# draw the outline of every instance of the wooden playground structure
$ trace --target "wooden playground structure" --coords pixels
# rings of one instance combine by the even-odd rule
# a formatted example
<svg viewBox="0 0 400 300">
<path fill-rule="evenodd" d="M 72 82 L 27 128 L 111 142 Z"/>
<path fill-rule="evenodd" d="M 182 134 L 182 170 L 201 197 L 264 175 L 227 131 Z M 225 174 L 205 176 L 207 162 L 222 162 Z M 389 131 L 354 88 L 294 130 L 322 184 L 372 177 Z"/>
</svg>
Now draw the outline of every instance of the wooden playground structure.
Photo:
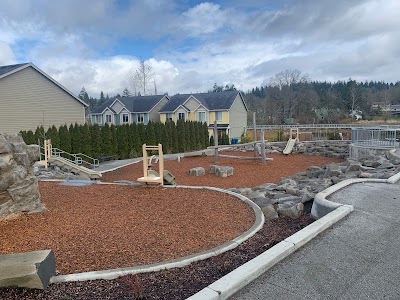
<svg viewBox="0 0 400 300">
<path fill-rule="evenodd" d="M 163 184 L 175 185 L 175 178 L 169 171 L 164 169 L 164 160 L 163 155 L 162 144 L 158 144 L 157 146 L 152 146 L 144 144 L 142 145 L 143 157 L 143 177 L 138 178 L 137 181 L 147 184 L 152 184 L 152 183 L 156 184 L 165 185 Z M 152 169 L 152 165 L 153 159 L 158 160 L 158 172 Z M 149 159 L 149 151 L 158 151 L 158 156 L 152 155 Z"/>
</svg>

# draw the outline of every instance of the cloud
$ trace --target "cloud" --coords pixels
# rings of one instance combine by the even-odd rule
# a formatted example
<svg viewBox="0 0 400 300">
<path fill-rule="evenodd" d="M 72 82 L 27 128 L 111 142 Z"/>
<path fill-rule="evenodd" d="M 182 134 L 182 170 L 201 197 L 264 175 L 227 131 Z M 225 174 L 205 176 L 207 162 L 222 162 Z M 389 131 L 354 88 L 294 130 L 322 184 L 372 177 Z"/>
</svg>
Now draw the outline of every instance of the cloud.
<svg viewBox="0 0 400 300">
<path fill-rule="evenodd" d="M 5 65 L 14 64 L 15 62 L 15 57 L 13 52 L 11 48 L 8 44 L 5 43 L 0 41 L 0 67 L 1 65 Z"/>
<path fill-rule="evenodd" d="M 32 61 L 76 94 L 84 85 L 90 96 L 98 97 L 101 90 L 110 95 L 121 93 L 124 88 L 129 86 L 128 73 L 138 65 L 138 57 L 150 61 L 156 73 L 157 92 L 179 93 L 202 92 L 209 90 L 215 84 L 232 84 L 245 91 L 254 87 L 266 84 L 273 75 L 285 69 L 297 69 L 309 74 L 312 80 L 340 80 L 349 78 L 394 81 L 398 80 L 400 41 L 400 0 L 322 0 L 286 1 L 239 0 L 211 2 L 171 1 L 164 0 L 128 1 L 100 0 L 96 1 L 60 0 L 56 2 L 45 0 L 17 0 L 13 1 L 0 1 L 0 64 Z"/>
</svg>

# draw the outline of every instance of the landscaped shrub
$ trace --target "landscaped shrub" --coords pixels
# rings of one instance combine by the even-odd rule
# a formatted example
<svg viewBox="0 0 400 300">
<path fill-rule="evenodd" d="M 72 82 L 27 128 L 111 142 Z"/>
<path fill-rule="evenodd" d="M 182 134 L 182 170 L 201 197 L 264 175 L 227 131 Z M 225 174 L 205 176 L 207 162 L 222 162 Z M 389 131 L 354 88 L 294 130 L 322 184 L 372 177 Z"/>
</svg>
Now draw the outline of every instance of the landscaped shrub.
<svg viewBox="0 0 400 300">
<path fill-rule="evenodd" d="M 61 149 L 69 153 L 82 153 L 95 158 L 107 156 L 113 156 L 114 159 L 121 159 L 142 156 L 142 144 L 152 145 L 163 144 L 163 153 L 176 153 L 207 148 L 213 141 L 209 141 L 208 127 L 206 123 L 179 120 L 176 124 L 172 121 L 165 122 L 167 123 L 149 122 L 146 127 L 144 124 L 134 124 L 115 126 L 106 124 L 100 127 L 98 124 L 90 125 L 82 125 L 74 124 L 61 126 L 57 129 L 54 125 L 46 131 L 41 127 L 36 128 L 35 133 L 31 131 L 20 131 L 25 142 L 31 144 L 38 144 L 38 139 L 42 147 L 44 139 L 51 139 L 53 146 Z M 225 135 L 221 141 L 223 143 L 229 144 L 229 138 Z"/>
</svg>

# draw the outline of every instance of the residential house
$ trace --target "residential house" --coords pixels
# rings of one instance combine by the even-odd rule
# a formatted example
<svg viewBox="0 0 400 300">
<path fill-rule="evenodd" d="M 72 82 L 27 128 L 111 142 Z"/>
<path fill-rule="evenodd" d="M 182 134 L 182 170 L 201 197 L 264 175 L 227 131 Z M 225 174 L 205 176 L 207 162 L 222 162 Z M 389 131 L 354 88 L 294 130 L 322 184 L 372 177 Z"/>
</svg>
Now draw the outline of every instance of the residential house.
<svg viewBox="0 0 400 300">
<path fill-rule="evenodd" d="M 32 63 L 23 63 L 14 65 L 0 66 L 0 132 L 5 133 L 17 133 L 22 130 L 35 130 L 38 126 L 42 126 L 46 129 L 54 125 L 58 127 L 62 125 L 74 123 L 85 124 L 85 109 L 88 105 L 51 77 Z"/>
<path fill-rule="evenodd" d="M 216 120 L 219 135 L 223 133 L 227 134 L 230 139 L 235 138 L 239 138 L 247 125 L 247 115 L 248 109 L 241 93 L 237 91 L 225 91 L 223 92 L 197 93 L 195 94 L 179 94 L 172 96 L 170 100 L 160 111 L 160 121 L 164 123 L 169 120 L 175 122 L 179 120 L 188 120 L 193 121 L 206 122 L 209 128 L 209 134 L 213 135 L 214 120 Z"/>
<path fill-rule="evenodd" d="M 125 124 L 140 123 L 146 124 L 150 121 L 155 122 L 159 122 L 159 110 L 169 101 L 169 97 L 166 95 L 156 95 L 152 96 L 144 96 L 122 97 L 116 97 L 109 100 L 89 114 L 90 118 L 92 124 L 104 125 L 105 123 L 117 125 Z"/>
<path fill-rule="evenodd" d="M 391 104 L 390 107 L 390 112 L 393 116 L 394 115 L 400 114 L 400 104 Z"/>
</svg>

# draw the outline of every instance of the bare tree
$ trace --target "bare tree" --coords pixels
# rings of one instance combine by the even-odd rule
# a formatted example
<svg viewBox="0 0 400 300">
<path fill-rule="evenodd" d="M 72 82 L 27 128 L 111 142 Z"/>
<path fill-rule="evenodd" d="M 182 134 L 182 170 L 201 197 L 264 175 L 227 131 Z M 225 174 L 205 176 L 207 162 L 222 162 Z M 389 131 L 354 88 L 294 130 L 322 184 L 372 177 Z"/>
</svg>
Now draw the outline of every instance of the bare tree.
<svg viewBox="0 0 400 300">
<path fill-rule="evenodd" d="M 309 77 L 308 74 L 303 74 L 298 70 L 296 69 L 292 70 L 288 69 L 286 70 L 276 74 L 270 79 L 270 83 L 269 85 L 273 87 L 278 87 L 281 91 L 284 86 L 290 86 L 297 83 L 305 83 L 309 81 Z"/>
<path fill-rule="evenodd" d="M 132 90 L 133 90 L 135 96 L 139 94 L 139 92 L 143 95 L 145 95 L 149 93 L 150 86 L 149 85 L 153 82 L 155 74 L 152 67 L 150 63 L 142 60 L 140 60 L 139 65 L 139 66 L 136 70 L 131 72 L 129 80 L 132 86 Z"/>
</svg>

